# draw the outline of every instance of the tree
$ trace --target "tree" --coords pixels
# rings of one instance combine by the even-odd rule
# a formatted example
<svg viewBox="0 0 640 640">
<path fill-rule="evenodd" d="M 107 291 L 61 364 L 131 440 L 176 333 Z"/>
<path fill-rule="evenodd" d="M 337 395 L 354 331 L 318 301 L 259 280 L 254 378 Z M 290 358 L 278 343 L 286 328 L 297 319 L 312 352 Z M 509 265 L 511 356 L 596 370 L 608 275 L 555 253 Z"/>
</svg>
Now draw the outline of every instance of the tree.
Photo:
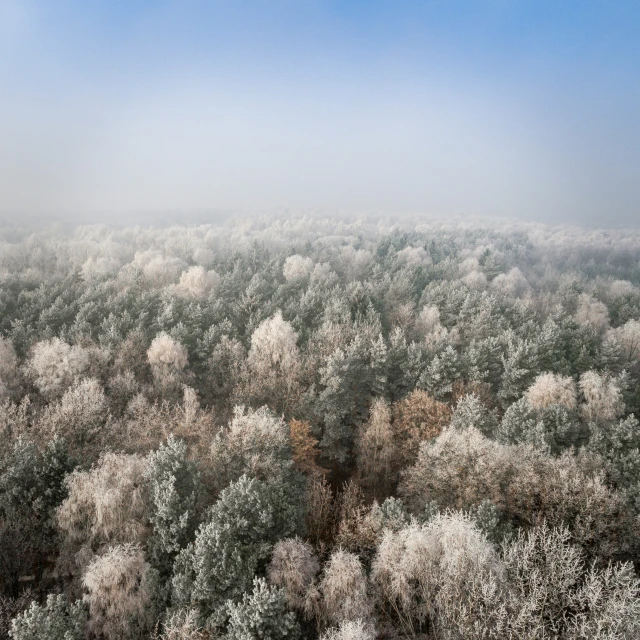
<svg viewBox="0 0 640 640">
<path fill-rule="evenodd" d="M 27 366 L 27 371 L 31 376 L 36 386 L 43 395 L 50 398 L 62 393 L 74 380 L 89 368 L 90 363 L 87 351 L 78 345 L 71 346 L 59 338 L 38 342 L 34 345 Z"/>
<path fill-rule="evenodd" d="M 12 640 L 85 640 L 86 612 L 81 600 L 69 605 L 65 596 L 49 594 L 45 605 L 39 605 L 34 601 L 28 609 L 14 619 L 9 633 Z"/>
<path fill-rule="evenodd" d="M 314 438 L 311 432 L 311 426 L 309 422 L 292 419 L 289 423 L 290 437 L 293 461 L 297 468 L 301 473 L 312 474 L 325 473 L 327 470 L 317 464 L 317 459 L 321 453 L 318 447 L 318 440 Z"/>
<path fill-rule="evenodd" d="M 510 297 L 520 297 L 527 293 L 530 289 L 530 285 L 518 267 L 514 267 L 507 274 L 503 273 L 496 276 L 491 282 L 491 288 L 498 293 Z"/>
<path fill-rule="evenodd" d="M 203 298 L 220 285 L 220 276 L 213 270 L 207 271 L 201 266 L 193 266 L 182 273 L 177 288 L 179 294 L 189 298 Z"/>
<path fill-rule="evenodd" d="M 285 410 L 290 406 L 298 392 L 298 386 L 301 369 L 301 360 L 297 342 L 298 336 L 291 324 L 283 319 L 282 314 L 279 310 L 275 315 L 264 321 L 256 328 L 251 337 L 251 345 L 247 358 L 248 367 L 246 385 L 247 392 L 259 402 L 266 402 L 275 408 Z"/>
<path fill-rule="evenodd" d="M 375 630 L 366 622 L 362 620 L 357 620 L 353 621 L 349 620 L 342 623 L 336 628 L 330 628 L 321 636 L 321 640 L 375 640 L 376 636 Z"/>
<path fill-rule="evenodd" d="M 575 316 L 579 324 L 592 326 L 597 332 L 601 334 L 609 328 L 609 313 L 606 305 L 585 293 L 579 295 L 578 306 Z"/>
<path fill-rule="evenodd" d="M 15 387 L 18 374 L 16 353 L 11 342 L 0 335 L 0 401 L 9 397 Z"/>
<path fill-rule="evenodd" d="M 135 545 L 127 544 L 111 547 L 103 554 L 95 558 L 86 569 L 82 582 L 87 594 L 83 598 L 88 607 L 90 616 L 88 627 L 91 634 L 95 637 L 107 640 L 135 640 L 147 638 L 154 623 L 157 612 L 154 605 L 154 596 L 158 587 L 154 572 L 145 560 L 143 548 Z"/>
<path fill-rule="evenodd" d="M 545 520 L 552 526 L 568 525 L 572 534 L 590 556 L 613 557 L 639 543 L 633 530 L 632 517 L 624 508 L 623 497 L 606 486 L 602 472 L 596 469 L 588 458 L 578 458 L 570 453 L 553 457 L 528 445 L 502 445 L 485 437 L 475 428 L 460 431 L 449 428 L 434 440 L 423 443 L 416 464 L 406 470 L 399 490 L 413 514 L 419 514 L 433 501 L 442 509 L 472 509 L 488 499 L 511 521 L 520 526 L 529 526 Z"/>
<path fill-rule="evenodd" d="M 621 348 L 621 354 L 625 362 L 631 365 L 636 364 L 640 359 L 640 321 L 632 319 L 621 326 L 614 329 L 610 329 L 606 335 L 615 339 Z"/>
<path fill-rule="evenodd" d="M 227 636 L 228 640 L 296 640 L 300 634 L 300 629 L 294 614 L 286 611 L 286 599 L 283 590 L 268 586 L 265 580 L 261 578 L 254 578 L 253 585 L 253 591 L 250 595 L 245 593 L 240 603 L 229 602 L 228 606 L 229 620 Z"/>
<path fill-rule="evenodd" d="M 590 424 L 591 435 L 588 447 L 606 461 L 607 474 L 610 482 L 628 495 L 630 501 L 634 506 L 636 511 L 640 513 L 640 425 L 636 417 L 632 415 L 627 418 L 611 424 L 602 425 L 595 423 Z"/>
<path fill-rule="evenodd" d="M 307 594 L 315 579 L 320 567 L 317 559 L 310 544 L 298 538 L 288 538 L 280 541 L 275 545 L 267 572 L 269 583 L 283 590 L 288 606 L 302 611 L 305 607 Z"/>
<path fill-rule="evenodd" d="M 391 619 L 396 621 L 408 636 L 432 629 L 435 638 L 455 638 L 488 637 L 498 631 L 498 607 L 503 580 L 500 560 L 493 546 L 487 541 L 468 516 L 458 513 L 439 514 L 425 525 L 412 524 L 396 532 L 386 530 L 372 565 L 372 579 L 380 591 L 383 610 Z M 476 635 L 478 629 L 483 629 L 483 633 Z"/>
<path fill-rule="evenodd" d="M 584 638 L 632 638 L 640 631 L 640 583 L 634 575 L 632 567 L 624 564 L 610 565 L 600 569 L 594 565 L 585 570 L 585 558 L 580 549 L 570 543 L 570 532 L 564 528 L 550 528 L 544 524 L 527 532 L 520 532 L 516 538 L 503 546 L 502 555 L 510 588 L 507 592 L 507 608 L 510 612 L 505 631 L 508 636 L 522 638 L 559 637 L 577 640 Z"/>
<path fill-rule="evenodd" d="M 243 345 L 236 339 L 223 335 L 213 349 L 207 363 L 207 391 L 211 396 L 213 401 L 220 405 L 228 403 L 234 389 L 240 382 L 242 367 L 246 357 L 246 351 Z"/>
<path fill-rule="evenodd" d="M 319 604 L 319 617 L 327 626 L 335 626 L 347 621 L 364 620 L 371 624 L 373 613 L 373 608 L 368 593 L 368 583 L 364 569 L 357 555 L 338 549 L 332 553 L 323 570 L 323 574 L 319 584 L 319 593 L 321 598 Z"/>
<path fill-rule="evenodd" d="M 87 564 L 95 553 L 100 551 L 110 544 L 144 543 L 150 534 L 148 490 L 145 478 L 148 461 L 136 455 L 104 453 L 90 471 L 75 471 L 66 478 L 68 496 L 56 511 L 56 522 L 64 537 L 65 550 L 60 561 L 72 575 Z"/>
<path fill-rule="evenodd" d="M 344 462 L 351 453 L 355 434 L 356 425 L 366 421 L 371 398 L 375 395 L 383 395 L 386 379 L 386 367 L 387 349 L 381 335 L 378 340 L 367 343 L 362 334 L 356 334 L 345 350 L 338 348 L 330 354 L 320 371 L 322 390 L 317 398 L 315 410 L 318 415 L 323 417 L 324 427 L 321 446 L 329 458 L 337 462 Z"/>
<path fill-rule="evenodd" d="M 416 389 L 403 399 L 397 402 L 392 406 L 394 439 L 398 452 L 398 458 L 394 465 L 397 470 L 415 461 L 421 442 L 438 436 L 445 425 L 449 423 L 451 415 L 451 410 L 448 405 L 436 400 L 424 390 Z"/>
<path fill-rule="evenodd" d="M 520 340 L 511 335 L 507 335 L 506 354 L 502 357 L 503 369 L 501 388 L 498 395 L 503 404 L 507 406 L 519 398 L 534 378 L 538 363 L 538 357 L 536 344 L 529 340 Z"/>
<path fill-rule="evenodd" d="M 575 383 L 571 377 L 550 373 L 544 373 L 537 376 L 534 382 L 527 390 L 524 395 L 531 406 L 535 409 L 543 409 L 553 405 L 561 405 L 568 409 L 575 410 L 577 406 L 577 395 Z"/>
<path fill-rule="evenodd" d="M 487 436 L 491 436 L 496 428 L 497 422 L 495 415 L 491 412 L 483 405 L 478 396 L 472 393 L 462 396 L 458 401 L 451 417 L 450 427 L 454 429 L 465 429 L 474 427 Z"/>
<path fill-rule="evenodd" d="M 161 332 L 153 340 L 147 352 L 148 361 L 151 367 L 154 378 L 161 386 L 166 386 L 171 384 L 177 382 L 180 372 L 186 367 L 188 360 L 188 355 L 186 349 L 177 341 L 165 332 Z"/>
<path fill-rule="evenodd" d="M 283 487 L 276 483 L 264 483 L 254 478 L 242 477 L 225 489 L 211 509 L 206 520 L 197 531 L 195 540 L 179 553 L 174 564 L 173 591 L 172 601 L 175 607 L 196 606 L 210 626 L 217 627 L 225 623 L 227 615 L 226 602 L 230 600 L 236 602 L 250 589 L 253 578 L 260 563 L 265 561 L 277 540 L 294 534 L 299 526 L 296 509 Z"/>
<path fill-rule="evenodd" d="M 453 383 L 461 377 L 462 370 L 459 356 L 451 345 L 447 345 L 445 349 L 435 356 L 420 378 L 418 386 L 430 392 L 435 398 L 440 399 L 446 398 L 453 391 Z"/>
<path fill-rule="evenodd" d="M 153 636 L 153 640 L 208 640 L 209 636 L 204 630 L 198 620 L 198 612 L 194 609 L 181 609 L 176 611 L 169 611 L 166 619 L 163 624 L 163 631 L 159 637 L 157 633 Z"/>
<path fill-rule="evenodd" d="M 196 506 L 199 483 L 199 474 L 195 463 L 187 459 L 187 450 L 184 442 L 170 436 L 166 444 L 160 446 L 158 450 L 149 454 L 146 478 L 149 483 L 150 503 L 149 518 L 153 527 L 153 533 L 149 542 L 152 557 L 158 569 L 170 571 L 175 555 L 190 542 L 194 533 L 197 520 Z"/>
<path fill-rule="evenodd" d="M 266 407 L 254 410 L 241 406 L 235 408 L 233 417 L 226 429 L 222 429 L 216 434 L 211 447 L 211 463 L 215 471 L 215 483 L 218 490 L 237 480 L 244 474 L 264 480 L 283 478 L 295 482 L 300 479 L 293 466 L 290 429 L 282 418 L 278 417 Z"/>
<path fill-rule="evenodd" d="M 624 408 L 621 390 L 616 380 L 609 375 L 599 373 L 595 371 L 588 371 L 580 376 L 579 386 L 586 402 L 581 407 L 584 418 L 589 421 L 611 421 L 620 415 Z"/>
<path fill-rule="evenodd" d="M 312 271 L 314 266 L 314 262 L 311 258 L 302 256 L 297 254 L 294 254 L 286 259 L 283 266 L 283 274 L 287 282 L 296 282 L 308 278 Z"/>
<path fill-rule="evenodd" d="M 0 464 L 0 590 L 17 596 L 20 577 L 32 574 L 39 580 L 47 565 L 47 558 L 58 550 L 53 519 L 55 510 L 66 496 L 64 479 L 74 466 L 68 455 L 63 441 L 53 438 L 41 452 L 29 441 L 19 438 L 15 444 L 12 451 Z"/>
<path fill-rule="evenodd" d="M 359 427 L 356 439 L 357 468 L 361 479 L 365 484 L 375 489 L 380 488 L 383 492 L 388 484 L 392 469 L 391 466 L 396 455 L 396 451 L 391 424 L 391 414 L 389 406 L 382 398 L 375 398 L 372 403 L 368 421 Z"/>
<path fill-rule="evenodd" d="M 98 438 L 100 429 L 106 421 L 108 416 L 108 404 L 104 391 L 97 379 L 77 379 L 67 390 L 58 402 L 50 404 L 44 412 L 37 424 L 39 430 L 50 436 L 57 435 L 64 437 L 72 448 L 83 450 Z"/>
</svg>

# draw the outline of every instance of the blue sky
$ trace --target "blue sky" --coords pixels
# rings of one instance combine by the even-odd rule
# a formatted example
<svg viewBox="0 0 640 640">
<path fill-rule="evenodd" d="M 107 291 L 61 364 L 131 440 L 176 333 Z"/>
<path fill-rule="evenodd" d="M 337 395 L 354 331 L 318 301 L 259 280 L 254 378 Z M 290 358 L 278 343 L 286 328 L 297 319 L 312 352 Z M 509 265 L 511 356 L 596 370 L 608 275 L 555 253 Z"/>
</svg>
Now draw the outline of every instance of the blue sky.
<svg viewBox="0 0 640 640">
<path fill-rule="evenodd" d="M 0 211 L 98 213 L 232 208 L 258 211 L 281 207 L 519 216 L 542 220 L 635 223 L 640 217 L 640 2 L 488 0 L 484 2 L 373 0 L 367 2 L 306 0 L 139 2 L 0 0 Z"/>
</svg>

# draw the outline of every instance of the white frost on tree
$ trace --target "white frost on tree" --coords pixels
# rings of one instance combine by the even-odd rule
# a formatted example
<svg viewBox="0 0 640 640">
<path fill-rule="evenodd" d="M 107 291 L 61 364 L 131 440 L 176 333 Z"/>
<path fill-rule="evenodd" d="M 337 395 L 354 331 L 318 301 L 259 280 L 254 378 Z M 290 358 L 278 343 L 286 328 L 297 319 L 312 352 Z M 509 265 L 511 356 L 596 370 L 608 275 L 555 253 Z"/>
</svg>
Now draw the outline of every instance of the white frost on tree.
<svg viewBox="0 0 640 640">
<path fill-rule="evenodd" d="M 290 538 L 279 541 L 275 546 L 267 572 L 269 583 L 284 590 L 288 605 L 293 608 L 303 610 L 305 606 L 306 595 L 314 581 L 319 569 L 319 563 L 310 544 L 298 538 Z"/>
<path fill-rule="evenodd" d="M 362 563 L 356 554 L 339 549 L 333 552 L 324 568 L 324 572 L 319 585 L 319 590 L 322 597 L 321 602 L 321 618 L 332 627 L 348 621 L 365 620 L 371 623 L 373 612 L 373 607 L 368 595 L 368 582 Z"/>
<path fill-rule="evenodd" d="M 461 279 L 464 284 L 471 289 L 480 291 L 485 289 L 487 285 L 487 278 L 485 274 L 478 270 L 474 270 L 464 275 Z"/>
<path fill-rule="evenodd" d="M 293 282 L 303 280 L 309 276 L 313 270 L 314 266 L 314 263 L 312 259 L 308 257 L 304 257 L 298 254 L 294 254 L 286 259 L 283 266 L 283 274 L 287 282 Z"/>
<path fill-rule="evenodd" d="M 201 298 L 206 296 L 220 285 L 221 279 L 217 272 L 213 270 L 206 271 L 202 266 L 193 266 L 182 273 L 180 280 L 176 288 L 179 295 L 189 298 Z"/>
<path fill-rule="evenodd" d="M 126 544 L 109 548 L 105 554 L 95 558 L 87 568 L 83 580 L 83 585 L 86 590 L 84 600 L 89 608 L 89 629 L 92 634 L 106 640 L 135 640 L 150 632 L 155 620 L 156 611 L 153 605 L 154 587 L 153 575 L 150 565 L 146 562 L 144 550 L 136 545 Z"/>
<path fill-rule="evenodd" d="M 595 371 L 588 371 L 580 376 L 579 386 L 586 402 L 581 407 L 583 415 L 586 420 L 595 422 L 613 420 L 624 412 L 624 404 L 620 387 L 616 380 L 608 374 L 602 374 Z"/>
<path fill-rule="evenodd" d="M 621 347 L 622 355 L 625 361 L 631 363 L 640 360 L 640 321 L 632 319 L 622 326 L 612 329 L 607 332 L 607 337 L 611 337 L 615 339 Z"/>
<path fill-rule="evenodd" d="M 103 389 L 98 380 L 90 378 L 78 380 L 67 390 L 58 402 L 50 404 L 46 409 L 39 423 L 40 428 L 51 435 L 55 433 L 66 438 L 69 442 L 82 444 L 107 420 L 108 408 L 107 399 Z"/>
<path fill-rule="evenodd" d="M 609 314 L 606 305 L 587 294 L 584 293 L 579 296 L 577 310 L 575 316 L 577 322 L 583 325 L 591 325 L 597 332 L 602 333 L 609 327 Z"/>
<path fill-rule="evenodd" d="M 161 332 L 153 340 L 147 352 L 147 357 L 155 379 L 161 383 L 166 383 L 174 380 L 179 373 L 186 367 L 188 360 L 187 350 L 180 343 L 165 332 Z"/>
<path fill-rule="evenodd" d="M 454 513 L 439 514 L 425 525 L 412 524 L 398 531 L 386 530 L 372 565 L 372 579 L 379 590 L 384 603 L 397 613 L 403 630 L 412 636 L 429 626 L 435 629 L 437 638 L 455 637 L 460 638 L 475 637 L 472 632 L 475 625 L 484 627 L 488 622 L 482 618 L 488 615 L 499 597 L 500 585 L 503 581 L 503 569 L 493 545 L 489 543 L 467 514 Z"/>
<path fill-rule="evenodd" d="M 408 246 L 397 252 L 397 257 L 400 262 L 408 266 L 412 267 L 431 264 L 432 261 L 427 251 L 422 247 Z"/>
<path fill-rule="evenodd" d="M 444 339 L 447 335 L 447 329 L 440 323 L 440 312 L 437 306 L 433 305 L 425 305 L 420 312 L 415 325 L 417 333 L 424 338 L 427 344 L 435 344 Z"/>
<path fill-rule="evenodd" d="M 535 409 L 543 409 L 551 405 L 560 405 L 572 410 L 577 408 L 577 392 L 575 382 L 571 377 L 558 374 L 548 373 L 543 373 L 538 375 L 533 383 L 527 390 L 524 395 L 530 405 Z"/>
<path fill-rule="evenodd" d="M 75 379 L 86 371 L 90 365 L 89 352 L 79 345 L 71 346 L 59 338 L 52 339 L 39 342 L 34 345 L 27 365 L 27 369 L 31 376 L 36 386 L 43 395 L 50 397 L 61 393 L 72 384 Z"/>
<path fill-rule="evenodd" d="M 504 295 L 519 297 L 528 292 L 530 288 L 529 284 L 522 272 L 517 267 L 513 267 L 507 274 L 499 274 L 491 283 L 491 288 Z"/>
<path fill-rule="evenodd" d="M 320 640 L 375 640 L 376 636 L 375 630 L 365 621 L 359 619 L 357 620 L 351 620 L 343 622 L 339 627 L 328 629 L 320 638 Z"/>
<path fill-rule="evenodd" d="M 251 345 L 247 359 L 247 369 L 245 373 L 245 392 L 257 402 L 264 403 L 279 411 L 285 411 L 295 397 L 299 389 L 299 381 L 301 370 L 301 358 L 297 343 L 298 336 L 291 324 L 283 319 L 282 314 L 279 310 L 274 316 L 263 321 L 254 331 L 251 338 Z"/>
<path fill-rule="evenodd" d="M 10 394 L 11 387 L 15 384 L 17 373 L 17 358 L 12 343 L 7 339 L 0 337 L 0 401 L 6 399 Z"/>
</svg>

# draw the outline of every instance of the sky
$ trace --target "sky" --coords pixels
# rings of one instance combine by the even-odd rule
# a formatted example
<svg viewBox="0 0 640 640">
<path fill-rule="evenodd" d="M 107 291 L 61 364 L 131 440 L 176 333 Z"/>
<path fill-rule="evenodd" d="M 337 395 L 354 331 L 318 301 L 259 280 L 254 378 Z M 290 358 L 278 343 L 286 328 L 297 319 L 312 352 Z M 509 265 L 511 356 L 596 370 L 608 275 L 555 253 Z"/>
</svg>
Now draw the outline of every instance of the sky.
<svg viewBox="0 0 640 640">
<path fill-rule="evenodd" d="M 469 216 L 511 216 L 548 222 L 624 225 L 640 224 L 640 2 L 620 0 L 423 0 L 419 2 L 400 0 L 127 0 L 0 0 L 0 210 L 5 216 L 70 214 L 98 218 L 171 211 L 186 217 L 193 211 L 287 209 Z"/>
</svg>

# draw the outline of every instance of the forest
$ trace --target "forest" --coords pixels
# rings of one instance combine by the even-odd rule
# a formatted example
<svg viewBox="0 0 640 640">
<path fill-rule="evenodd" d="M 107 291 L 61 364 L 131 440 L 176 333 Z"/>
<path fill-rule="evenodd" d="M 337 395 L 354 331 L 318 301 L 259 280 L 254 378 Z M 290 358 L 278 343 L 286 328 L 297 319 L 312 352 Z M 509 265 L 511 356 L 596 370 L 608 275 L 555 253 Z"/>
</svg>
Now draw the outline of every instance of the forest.
<svg viewBox="0 0 640 640">
<path fill-rule="evenodd" d="M 275 215 L 188 226 L 0 225 L 0 640 L 363 640 L 405 638 L 432 640 L 633 640 L 640 631 L 640 231 L 504 222 Z"/>
</svg>

